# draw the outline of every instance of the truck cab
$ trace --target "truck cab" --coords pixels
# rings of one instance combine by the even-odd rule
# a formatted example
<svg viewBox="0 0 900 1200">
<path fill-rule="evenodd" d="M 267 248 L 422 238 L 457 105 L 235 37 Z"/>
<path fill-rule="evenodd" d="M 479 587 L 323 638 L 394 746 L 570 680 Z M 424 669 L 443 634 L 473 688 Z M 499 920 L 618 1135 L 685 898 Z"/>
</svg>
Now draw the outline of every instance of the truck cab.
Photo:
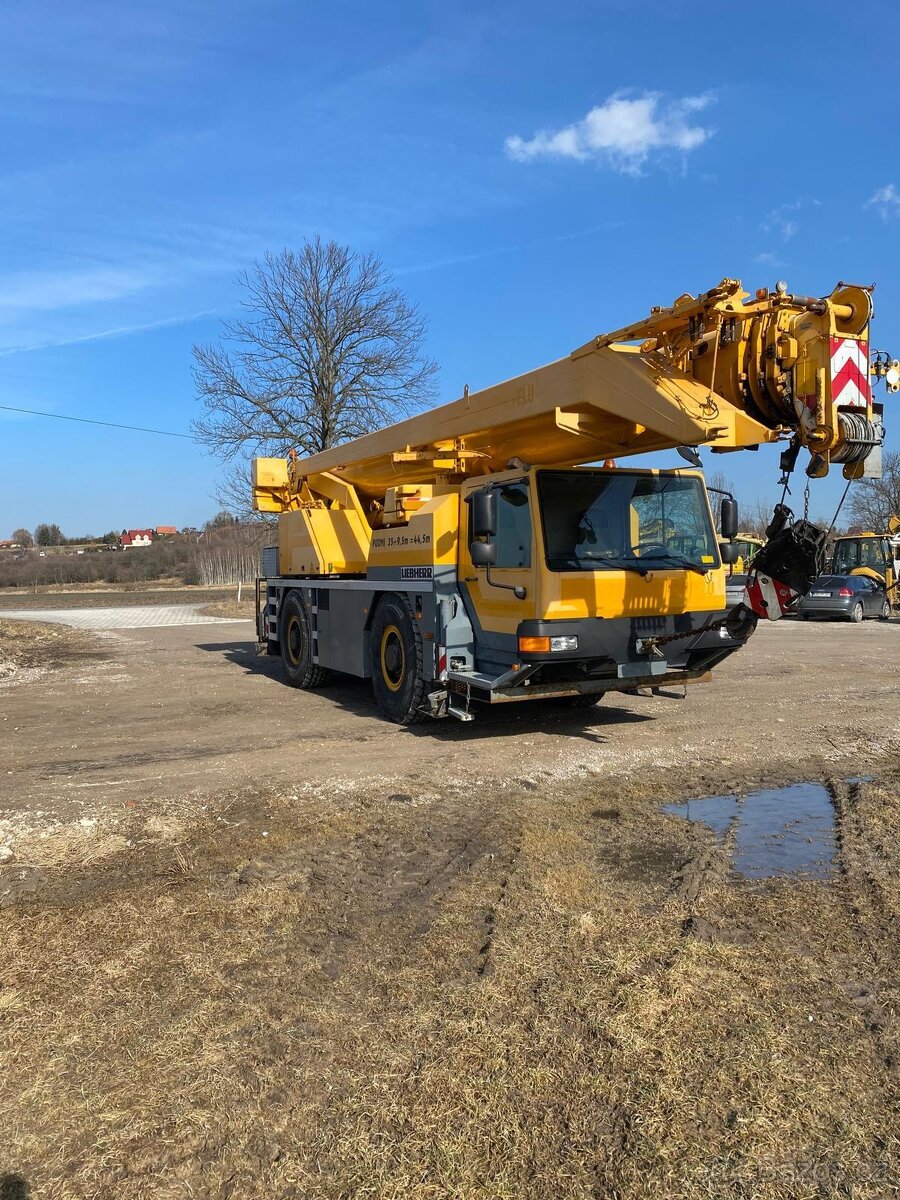
<svg viewBox="0 0 900 1200">
<path fill-rule="evenodd" d="M 450 670 L 450 688 L 489 702 L 568 694 L 593 700 L 606 691 L 696 680 L 741 644 L 720 628 L 705 630 L 725 609 L 725 573 L 703 478 L 699 472 L 579 468 L 568 469 L 539 468 L 467 480 L 462 491 L 458 591 L 474 632 L 476 678 Z"/>
</svg>

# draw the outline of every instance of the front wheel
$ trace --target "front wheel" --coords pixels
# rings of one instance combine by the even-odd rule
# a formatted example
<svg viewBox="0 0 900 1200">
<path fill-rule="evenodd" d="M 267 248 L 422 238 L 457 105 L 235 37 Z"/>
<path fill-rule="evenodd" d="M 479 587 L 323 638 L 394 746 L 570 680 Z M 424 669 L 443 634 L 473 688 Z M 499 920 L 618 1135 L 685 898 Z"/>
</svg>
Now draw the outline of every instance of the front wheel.
<svg viewBox="0 0 900 1200">
<path fill-rule="evenodd" d="M 380 713 L 396 724 L 407 725 L 424 720 L 428 714 L 424 709 L 427 687 L 424 675 L 422 637 L 406 598 L 398 595 L 388 595 L 381 598 L 373 618 L 370 634 L 370 669 L 375 700 Z"/>
<path fill-rule="evenodd" d="M 864 616 L 864 612 L 862 603 L 857 603 L 851 611 L 849 618 L 851 622 L 856 623 L 862 622 Z"/>
<path fill-rule="evenodd" d="M 890 620 L 892 613 L 891 601 L 885 597 L 879 617 L 880 620 L 885 621 Z"/>
</svg>

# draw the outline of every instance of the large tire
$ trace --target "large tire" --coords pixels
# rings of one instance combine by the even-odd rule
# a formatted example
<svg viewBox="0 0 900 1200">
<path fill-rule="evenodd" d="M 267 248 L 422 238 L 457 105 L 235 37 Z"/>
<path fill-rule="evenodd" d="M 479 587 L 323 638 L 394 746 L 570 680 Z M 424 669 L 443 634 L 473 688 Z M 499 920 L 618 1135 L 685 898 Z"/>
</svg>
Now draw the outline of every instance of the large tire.
<svg viewBox="0 0 900 1200">
<path fill-rule="evenodd" d="M 425 700 L 428 690 L 423 667 L 423 647 L 421 633 L 405 595 L 389 594 L 380 599 L 373 617 L 370 634 L 370 667 L 374 696 L 379 711 L 393 723 L 408 725 L 426 720 Z"/>
<path fill-rule="evenodd" d="M 849 615 L 849 620 L 854 623 L 859 623 L 863 621 L 864 617 L 864 610 L 861 602 L 857 602 Z"/>
<path fill-rule="evenodd" d="M 306 689 L 320 687 L 328 681 L 329 671 L 313 662 L 313 640 L 310 614 L 306 603 L 299 591 L 290 591 L 283 604 L 279 616 L 280 645 L 283 668 L 288 682 L 291 686 Z"/>
</svg>

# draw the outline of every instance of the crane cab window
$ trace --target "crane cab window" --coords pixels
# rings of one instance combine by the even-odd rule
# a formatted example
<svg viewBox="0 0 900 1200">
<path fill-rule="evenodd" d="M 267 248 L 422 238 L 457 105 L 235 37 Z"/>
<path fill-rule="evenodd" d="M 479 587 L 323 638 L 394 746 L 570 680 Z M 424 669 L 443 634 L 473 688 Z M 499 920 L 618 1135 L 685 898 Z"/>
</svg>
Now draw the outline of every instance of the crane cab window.
<svg viewBox="0 0 900 1200">
<path fill-rule="evenodd" d="M 499 568 L 526 568 L 531 566 L 532 531 L 528 490 L 524 483 L 511 483 L 498 487 L 497 526 L 496 544 L 497 549 L 495 566 Z"/>
<path fill-rule="evenodd" d="M 848 574 L 855 569 L 866 567 L 881 572 L 885 570 L 890 561 L 886 546 L 882 539 L 874 537 L 845 537 L 837 540 L 833 561 L 834 574 Z"/>
<path fill-rule="evenodd" d="M 538 472 L 537 476 L 547 562 L 550 570 L 657 569 L 676 568 L 688 565 L 704 572 L 719 564 L 716 540 L 703 484 L 697 476 L 585 470 Z"/>
</svg>

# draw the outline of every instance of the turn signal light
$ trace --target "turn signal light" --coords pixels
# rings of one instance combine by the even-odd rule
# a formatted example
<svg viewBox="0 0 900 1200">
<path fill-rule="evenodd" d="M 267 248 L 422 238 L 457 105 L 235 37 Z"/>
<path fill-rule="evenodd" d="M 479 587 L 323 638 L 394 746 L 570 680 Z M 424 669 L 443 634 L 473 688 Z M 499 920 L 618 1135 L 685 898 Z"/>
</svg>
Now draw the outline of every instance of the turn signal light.
<svg viewBox="0 0 900 1200">
<path fill-rule="evenodd" d="M 550 653 L 550 636 L 518 636 L 518 648 L 520 653 Z"/>
<path fill-rule="evenodd" d="M 561 635 L 552 637 L 546 636 L 519 636 L 518 641 L 519 652 L 524 654 L 531 653 L 566 652 L 573 652 L 578 650 L 578 637 L 574 635 Z"/>
</svg>

